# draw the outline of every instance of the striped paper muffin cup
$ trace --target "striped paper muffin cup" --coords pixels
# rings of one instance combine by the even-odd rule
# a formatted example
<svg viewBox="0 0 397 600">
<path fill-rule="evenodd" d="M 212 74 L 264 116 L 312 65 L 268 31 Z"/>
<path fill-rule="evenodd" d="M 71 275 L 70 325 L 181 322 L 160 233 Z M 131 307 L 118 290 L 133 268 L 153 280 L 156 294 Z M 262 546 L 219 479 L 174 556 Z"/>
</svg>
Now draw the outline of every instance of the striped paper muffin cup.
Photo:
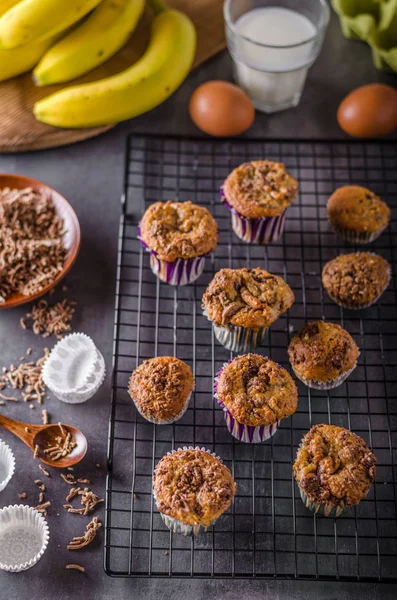
<svg viewBox="0 0 397 600">
<path fill-rule="evenodd" d="M 226 348 L 236 353 L 247 353 L 252 351 L 263 343 L 266 334 L 267 328 L 261 328 L 255 329 L 236 326 L 230 324 L 223 326 L 218 326 L 212 323 L 216 339 Z"/>
<path fill-rule="evenodd" d="M 190 525 L 163 513 L 159 510 L 160 515 L 164 523 L 171 532 L 187 536 L 197 536 L 208 531 L 217 520 L 216 518 L 208 525 L 206 526 L 199 524 Z M 219 456 L 204 447 L 201 448 L 197 446 L 195 448 L 191 446 L 187 447 L 182 447 L 167 453 L 167 455 L 171 455 L 180 450 L 200 450 L 205 452 L 218 459 L 221 463 L 222 461 Z M 157 498 L 156 497 L 154 487 L 153 489 L 153 497 L 158 508 Z"/>
<path fill-rule="evenodd" d="M 329 504 L 323 503 L 316 503 L 311 501 L 303 490 L 299 488 L 302 501 L 307 508 L 316 514 L 321 516 L 330 517 L 339 517 L 346 514 L 351 510 L 351 506 L 334 506 Z"/>
<path fill-rule="evenodd" d="M 220 399 L 217 392 L 219 379 L 223 369 L 234 359 L 231 359 L 222 366 L 217 373 L 215 377 L 213 389 L 215 398 L 223 410 L 226 425 L 231 435 L 240 441 L 246 443 L 261 443 L 271 438 L 276 432 L 280 424 L 281 420 L 268 425 L 252 426 L 239 423 L 233 416 L 222 401 Z"/>
<path fill-rule="evenodd" d="M 320 390 L 329 390 L 335 388 L 339 386 L 347 379 L 357 366 L 357 361 L 353 367 L 340 375 L 336 378 L 325 381 L 321 381 L 309 379 L 306 378 L 295 369 L 293 365 L 291 365 L 295 375 L 298 379 L 308 387 L 313 389 Z"/>
<path fill-rule="evenodd" d="M 174 261 L 170 262 L 160 259 L 157 252 L 148 247 L 146 243 L 142 240 L 140 227 L 138 224 L 137 232 L 137 236 L 141 244 L 150 254 L 150 264 L 152 271 L 160 280 L 173 286 L 181 286 L 189 284 L 195 281 L 203 272 L 205 264 L 206 255 L 202 255 L 187 259 L 179 258 Z"/>
<path fill-rule="evenodd" d="M 350 244 L 363 244 L 363 245 L 371 243 L 378 239 L 388 226 L 388 224 L 383 227 L 379 230 L 375 232 L 361 232 L 340 228 L 331 223 L 331 226 L 335 233 L 344 241 Z"/>
<path fill-rule="evenodd" d="M 270 244 L 277 241 L 284 231 L 287 209 L 283 211 L 280 215 L 271 217 L 253 218 L 246 217 L 240 213 L 227 202 L 221 187 L 221 200 L 230 211 L 232 218 L 232 227 L 234 232 L 238 238 L 246 242 L 261 245 Z"/>
</svg>

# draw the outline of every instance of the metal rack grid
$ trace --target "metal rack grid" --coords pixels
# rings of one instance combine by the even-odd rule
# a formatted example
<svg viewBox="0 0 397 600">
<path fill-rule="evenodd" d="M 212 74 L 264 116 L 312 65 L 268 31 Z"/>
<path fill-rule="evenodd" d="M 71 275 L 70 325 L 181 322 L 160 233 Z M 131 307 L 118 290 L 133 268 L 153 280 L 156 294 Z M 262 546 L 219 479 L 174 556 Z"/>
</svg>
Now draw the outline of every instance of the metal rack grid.
<svg viewBox="0 0 397 600">
<path fill-rule="evenodd" d="M 128 139 L 123 214 L 121 219 L 115 329 L 113 391 L 109 436 L 109 469 L 106 492 L 105 569 L 109 575 L 127 577 L 284 578 L 377 581 L 397 581 L 397 309 L 395 279 L 397 272 L 396 220 L 371 248 L 390 261 L 394 273 L 393 282 L 376 305 L 364 311 L 345 311 L 334 304 L 322 290 L 320 272 L 325 262 L 352 247 L 343 246 L 330 230 L 326 216 L 326 200 L 336 187 L 350 183 L 364 184 L 382 196 L 392 206 L 397 204 L 397 143 L 361 143 L 277 141 L 220 141 L 137 136 Z M 310 320 L 325 319 L 340 323 L 355 337 L 361 351 L 358 366 L 349 379 L 337 389 L 326 392 L 311 390 L 299 383 L 299 405 L 296 414 L 282 422 L 279 432 L 267 442 L 259 445 L 239 443 L 226 430 L 221 409 L 214 402 L 211 391 L 214 374 L 231 354 L 214 339 L 211 326 L 201 312 L 201 296 L 216 271 L 224 267 L 236 267 L 259 265 L 286 279 L 297 297 L 293 307 L 273 324 L 261 351 L 288 368 L 287 347 L 292 334 Z M 302 436 L 313 424 L 324 422 L 347 427 L 363 437 L 374 451 L 378 461 L 376 482 L 367 496 L 349 515 L 335 520 L 315 516 L 303 506 L 290 468 Z M 217 522 L 211 532 L 193 539 L 170 533 L 161 521 L 150 492 L 153 467 L 168 450 L 188 445 L 203 446 L 220 455 L 231 470 L 239 488 L 233 506 Z M 136 239 L 136 225 L 145 208 L 152 202 L 169 199 L 190 200 L 208 207 L 219 223 L 220 243 L 213 256 L 207 260 L 204 273 L 194 285 L 176 288 L 160 283 L 150 271 L 149 258 Z M 219 187 L 228 173 L 241 162 L 262 157 L 283 161 L 300 182 L 300 196 L 288 212 L 286 230 L 280 242 L 266 247 L 247 245 L 237 239 L 231 231 L 229 211 L 219 202 Z M 145 421 L 137 412 L 126 391 L 131 371 L 146 358 L 164 354 L 177 356 L 191 364 L 196 378 L 196 392 L 184 417 L 174 425 L 156 427 Z"/>
</svg>

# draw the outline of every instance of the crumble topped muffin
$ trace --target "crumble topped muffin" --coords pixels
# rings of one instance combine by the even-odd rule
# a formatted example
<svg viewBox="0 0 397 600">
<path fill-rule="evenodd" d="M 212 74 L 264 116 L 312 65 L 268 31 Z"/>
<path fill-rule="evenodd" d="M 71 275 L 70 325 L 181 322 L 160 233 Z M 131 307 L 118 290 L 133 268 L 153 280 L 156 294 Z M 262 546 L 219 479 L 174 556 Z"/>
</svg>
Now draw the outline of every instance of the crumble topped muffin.
<svg viewBox="0 0 397 600">
<path fill-rule="evenodd" d="M 304 437 L 293 467 L 294 475 L 299 487 L 311 502 L 335 506 L 345 506 L 350 507 L 358 504 L 367 494 L 375 478 L 376 468 L 376 458 L 362 438 L 344 428 L 331 425 L 318 424 L 312 427 Z"/>
<path fill-rule="evenodd" d="M 229 508 L 236 492 L 236 485 L 228 468 L 217 458 L 208 452 L 197 448 L 180 449 L 163 457 L 158 464 L 154 472 L 153 483 L 154 494 L 158 509 L 162 514 L 182 522 L 187 525 L 200 525 L 207 527 Z"/>
<path fill-rule="evenodd" d="M 281 277 L 274 275 L 261 268 L 223 269 L 217 272 L 204 294 L 203 299 L 203 306 L 210 320 L 217 326 L 224 326 L 230 324 L 246 328 L 260 328 L 269 327 L 279 316 L 292 306 L 295 298 L 291 289 Z"/>
<path fill-rule="evenodd" d="M 374 303 L 382 294 L 388 286 L 390 279 L 390 265 L 383 257 L 367 252 L 360 252 L 338 256 L 324 266 L 322 273 L 322 281 L 325 289 L 332 300 L 343 307 L 354 309 L 358 309 L 367 307 Z"/>
<path fill-rule="evenodd" d="M 380 234 L 387 226 L 390 220 L 391 212 L 387 204 L 369 189 L 359 186 L 344 186 L 337 189 L 330 197 L 328 203 L 328 216 L 331 224 L 337 232 L 359 234 L 363 233 L 374 234 Z M 366 241 L 372 241 L 376 238 L 370 235 Z M 354 237 L 351 241 L 359 241 L 359 237 L 355 240 Z"/>
<path fill-rule="evenodd" d="M 256 426 L 273 424 L 294 413 L 297 409 L 298 395 L 296 386 L 292 378 L 286 370 L 269 358 L 253 353 L 236 357 L 222 369 L 217 382 L 216 394 L 218 399 L 238 422 L 245 425 Z"/>
<path fill-rule="evenodd" d="M 154 203 L 145 212 L 140 223 L 140 237 L 150 250 L 155 251 L 159 259 L 169 262 L 173 262 L 179 258 L 188 259 L 204 255 L 211 252 L 216 248 L 218 240 L 218 229 L 216 221 L 205 207 L 194 204 L 190 201 L 180 202 L 167 201 Z"/>
<path fill-rule="evenodd" d="M 253 218 L 272 217 L 280 215 L 294 200 L 298 191 L 298 182 L 285 169 L 284 164 L 267 160 L 246 162 L 242 164 L 231 172 L 225 181 L 223 187 L 224 200 L 239 213 L 245 217 Z"/>
<path fill-rule="evenodd" d="M 186 410 L 194 385 L 194 380 L 191 368 L 180 359 L 168 356 L 162 356 L 146 360 L 133 371 L 129 383 L 129 392 L 140 414 L 150 422 L 159 423 L 170 423 L 180 418 Z"/>
<path fill-rule="evenodd" d="M 335 381 L 346 373 L 350 374 L 351 370 L 355 367 L 359 354 L 359 350 L 352 336 L 340 326 L 331 322 L 318 321 L 306 324 L 293 338 L 288 348 L 288 352 L 291 365 L 297 377 L 306 383 Z"/>
</svg>

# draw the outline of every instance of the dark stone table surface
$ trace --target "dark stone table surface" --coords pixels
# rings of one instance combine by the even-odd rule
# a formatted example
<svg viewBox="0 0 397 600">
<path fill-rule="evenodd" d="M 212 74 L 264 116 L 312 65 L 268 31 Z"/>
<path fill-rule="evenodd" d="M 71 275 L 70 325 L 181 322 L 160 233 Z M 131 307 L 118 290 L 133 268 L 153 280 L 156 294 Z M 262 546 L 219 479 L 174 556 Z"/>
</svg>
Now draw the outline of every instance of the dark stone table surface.
<svg viewBox="0 0 397 600">
<path fill-rule="evenodd" d="M 104 355 L 108 370 L 106 381 L 96 397 L 83 405 L 69 406 L 49 397 L 44 404 L 54 420 L 75 423 L 86 432 L 89 443 L 89 453 L 77 474 L 91 478 L 93 488 L 102 496 L 104 492 L 107 437 L 109 408 L 117 239 L 126 137 L 131 132 L 149 132 L 173 134 L 199 134 L 189 118 L 187 107 L 189 96 L 199 83 L 216 78 L 231 79 L 231 62 L 226 52 L 200 67 L 167 102 L 148 114 L 120 125 L 100 137 L 68 147 L 40 152 L 0 156 L 0 171 L 19 173 L 42 180 L 55 187 L 70 200 L 80 220 L 83 240 L 80 256 L 67 281 L 70 291 L 65 295 L 78 301 L 73 330 L 90 334 Z M 86 519 L 66 513 L 62 507 L 68 487 L 55 472 L 51 479 L 46 479 L 47 496 L 52 502 L 48 518 L 51 534 L 49 548 L 39 563 L 31 570 L 18 574 L 0 573 L 0 600 L 68 600 L 74 598 L 107 600 L 145 597 L 158 600 L 165 598 L 196 600 L 206 598 L 233 599 L 243 597 L 253 599 L 265 598 L 290 600 L 331 599 L 389 600 L 397 597 L 397 586 L 387 585 L 284 581 L 125 580 L 108 578 L 103 570 L 102 530 L 90 547 L 77 553 L 67 552 L 66 545 L 73 536 L 82 534 Z M 345 138 L 336 122 L 335 115 L 338 103 L 349 90 L 368 82 L 382 81 L 397 85 L 395 76 L 378 73 L 373 66 L 369 49 L 362 43 L 345 41 L 333 16 L 321 56 L 311 70 L 300 106 L 296 109 L 270 116 L 258 113 L 254 127 L 245 135 L 253 137 Z M 26 312 L 23 307 L 0 313 L 0 347 L 1 365 L 8 365 L 22 356 L 29 345 L 37 358 L 45 344 L 54 345 L 54 340 L 43 340 L 20 328 L 19 319 Z M 0 507 L 19 502 L 18 492 L 27 491 L 29 503 L 35 504 L 38 494 L 34 481 L 41 474 L 28 449 L 6 432 L 0 434 L 15 452 L 17 464 L 16 474 L 5 491 L 0 493 Z M 21 402 L 0 409 L 10 417 L 41 423 L 40 409 L 31 410 Z M 65 570 L 65 564 L 76 561 L 86 567 L 86 573 Z"/>
</svg>

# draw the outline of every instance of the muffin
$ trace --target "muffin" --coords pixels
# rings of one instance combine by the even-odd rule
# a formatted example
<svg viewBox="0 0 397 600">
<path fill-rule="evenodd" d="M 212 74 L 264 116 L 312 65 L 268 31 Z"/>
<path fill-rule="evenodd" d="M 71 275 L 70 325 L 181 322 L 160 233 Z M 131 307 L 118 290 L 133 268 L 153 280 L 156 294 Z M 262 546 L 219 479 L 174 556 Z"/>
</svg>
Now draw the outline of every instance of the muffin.
<svg viewBox="0 0 397 600">
<path fill-rule="evenodd" d="M 295 413 L 297 407 L 298 395 L 296 386 L 292 378 L 286 370 L 269 358 L 256 354 L 246 354 L 235 358 L 224 365 L 216 375 L 214 386 L 215 397 L 224 411 L 225 420 L 229 431 L 235 438 L 247 443 L 256 443 L 265 441 L 275 434 L 282 419 Z"/>
<path fill-rule="evenodd" d="M 355 310 L 367 308 L 377 301 L 389 285 L 391 274 L 390 265 L 384 258 L 375 254 L 366 252 L 359 252 L 339 256 L 327 263 L 324 267 L 322 273 L 322 283 L 330 298 L 337 304 L 345 308 Z"/>
<path fill-rule="evenodd" d="M 296 376 L 306 385 L 311 388 L 325 390 L 337 387 L 349 376 L 356 366 L 359 354 L 359 350 L 354 340 L 349 333 L 337 324 L 321 321 L 307 323 L 294 337 L 289 345 L 288 352 L 291 365 Z"/>
<path fill-rule="evenodd" d="M 231 212 L 233 229 L 236 235 L 245 242 L 259 244 L 267 244 L 277 241 L 283 232 L 287 210 L 296 197 L 298 190 L 298 182 L 285 169 L 284 164 L 265 160 L 247 162 L 234 169 L 226 179 L 221 189 L 221 199 Z"/>
<path fill-rule="evenodd" d="M 376 458 L 362 438 L 344 428 L 331 425 L 319 424 L 312 427 L 302 440 L 293 468 L 294 475 L 298 485 L 303 503 L 308 508 L 316 513 L 331 517 L 338 517 L 359 503 L 367 494 L 375 478 L 376 468 Z"/>
<path fill-rule="evenodd" d="M 153 479 L 153 493 L 157 507 L 165 524 L 171 531 L 185 535 L 196 535 L 208 529 L 230 506 L 236 491 L 236 485 L 228 468 L 223 464 L 221 460 L 208 450 L 190 447 L 173 451 L 162 458 L 156 467 Z"/>
<path fill-rule="evenodd" d="M 161 280 L 172 285 L 186 285 L 196 280 L 203 272 L 206 255 L 216 248 L 218 240 L 218 228 L 215 220 L 206 208 L 196 205 L 189 201 L 185 202 L 179 202 L 167 201 L 154 203 L 146 210 L 138 227 L 138 237 L 143 245 L 150 253 L 150 262 L 152 270 Z"/>
<path fill-rule="evenodd" d="M 337 189 L 330 197 L 328 203 L 328 217 L 331 225 L 335 232 L 345 241 L 349 243 L 365 244 L 370 243 L 377 239 L 389 224 L 391 213 L 390 209 L 387 204 L 383 201 L 375 194 L 366 188 L 359 186 L 344 186 Z"/>
<path fill-rule="evenodd" d="M 237 352 L 249 352 L 262 343 L 267 329 L 274 321 L 294 303 L 294 295 L 291 289 L 283 279 L 257 267 L 258 268 L 223 269 L 216 273 L 206 290 L 203 297 L 203 308 L 205 316 L 212 321 L 215 335 L 219 342 L 228 349 Z"/>
<path fill-rule="evenodd" d="M 139 413 L 148 421 L 158 424 L 166 424 L 174 422 L 181 418 L 187 408 L 194 386 L 194 378 L 190 367 L 180 359 L 168 356 L 162 356 L 146 360 L 133 371 L 129 383 L 129 393 Z"/>
</svg>

